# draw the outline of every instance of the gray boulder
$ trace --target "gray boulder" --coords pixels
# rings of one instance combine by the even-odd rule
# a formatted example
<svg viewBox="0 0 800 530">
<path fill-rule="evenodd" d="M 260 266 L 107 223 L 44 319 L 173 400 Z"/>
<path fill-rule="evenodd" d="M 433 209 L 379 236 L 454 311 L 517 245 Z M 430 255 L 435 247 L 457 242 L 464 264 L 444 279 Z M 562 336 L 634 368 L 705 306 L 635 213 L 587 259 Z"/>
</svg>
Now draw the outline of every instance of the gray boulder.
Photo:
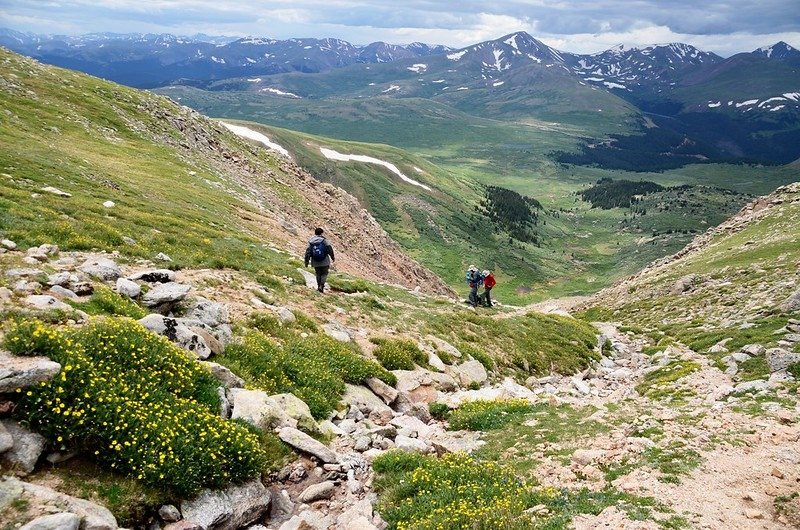
<svg viewBox="0 0 800 530">
<path fill-rule="evenodd" d="M 307 432 L 318 432 L 319 428 L 311 413 L 309 406 L 303 401 L 291 393 L 285 393 L 283 394 L 276 394 L 270 396 L 289 417 L 296 420 L 298 428 Z"/>
<path fill-rule="evenodd" d="M 10 278 L 30 278 L 35 277 L 43 273 L 41 270 L 33 268 L 21 268 L 19 269 L 15 268 L 6 270 L 5 275 Z"/>
<path fill-rule="evenodd" d="M 298 450 L 313 455 L 321 461 L 325 463 L 336 463 L 338 459 L 337 455 L 325 445 L 299 430 L 289 427 L 284 427 L 278 433 L 279 438 L 289 445 Z"/>
<path fill-rule="evenodd" d="M 771 373 L 781 372 L 787 370 L 792 365 L 800 362 L 800 354 L 788 351 L 781 348 L 771 348 L 766 351 L 766 359 Z"/>
<path fill-rule="evenodd" d="M 427 453 L 429 449 L 428 445 L 423 441 L 417 438 L 411 438 L 406 436 L 398 435 L 394 440 L 397 449 L 405 451 L 422 453 L 423 454 Z"/>
<path fill-rule="evenodd" d="M 245 384 L 244 380 L 226 367 L 214 362 L 204 361 L 202 364 L 208 368 L 213 376 L 225 386 L 229 388 L 243 388 Z"/>
<path fill-rule="evenodd" d="M 141 287 L 135 282 L 131 280 L 124 278 L 118 278 L 116 282 L 116 290 L 120 295 L 125 296 L 129 298 L 137 298 L 141 293 Z"/>
<path fill-rule="evenodd" d="M 230 319 L 228 311 L 222 304 L 200 297 L 198 297 L 190 306 L 186 314 L 187 318 L 193 318 L 198 320 L 210 327 L 215 328 L 221 325 L 229 323 Z"/>
<path fill-rule="evenodd" d="M 189 328 L 179 323 L 176 319 L 156 314 L 149 314 L 138 321 L 148 330 L 165 337 L 182 348 L 196 355 L 199 359 L 204 360 L 208 358 L 212 352 L 205 340 L 200 335 Z"/>
<path fill-rule="evenodd" d="M 231 417 L 233 419 L 241 419 L 263 430 L 270 430 L 280 427 L 293 427 L 297 425 L 296 421 L 289 417 L 277 402 L 261 390 L 248 390 L 241 388 L 232 388 L 229 392 L 233 407 Z"/>
<path fill-rule="evenodd" d="M 696 277 L 693 275 L 689 275 L 681 278 L 674 283 L 670 291 L 670 294 L 679 295 L 691 290 L 694 286 Z"/>
<path fill-rule="evenodd" d="M 105 281 L 114 281 L 121 276 L 121 271 L 118 265 L 112 260 L 105 257 L 99 256 L 87 259 L 79 268 L 79 270 L 95 278 Z"/>
<path fill-rule="evenodd" d="M 340 342 L 349 342 L 353 339 L 350 333 L 345 327 L 338 323 L 334 322 L 329 323 L 324 325 L 323 328 L 324 332 L 329 336 Z"/>
<path fill-rule="evenodd" d="M 72 306 L 64 303 L 49 295 L 29 295 L 24 300 L 25 304 L 37 310 L 47 311 L 48 310 L 54 310 L 71 311 L 73 310 Z"/>
<path fill-rule="evenodd" d="M 20 530 L 76 530 L 80 527 L 81 519 L 76 513 L 65 512 L 50 515 L 40 516 L 21 527 Z"/>
<path fill-rule="evenodd" d="M 69 496 L 46 487 L 25 482 L 6 476 L 0 484 L 0 491 L 20 491 L 28 501 L 40 505 L 56 505 L 64 511 L 74 513 L 82 519 L 81 530 L 116 530 L 118 526 L 115 517 L 108 509 L 92 502 Z"/>
<path fill-rule="evenodd" d="M 207 489 L 203 489 L 197 497 L 182 502 L 180 508 L 184 520 L 198 525 L 205 529 L 209 530 L 230 520 L 234 514 L 231 500 L 226 492 Z"/>
<path fill-rule="evenodd" d="M 397 399 L 399 392 L 398 390 L 377 378 L 373 377 L 366 380 L 366 384 L 375 395 L 379 396 L 388 406 Z"/>
<path fill-rule="evenodd" d="M 155 307 L 167 304 L 171 304 L 183 300 L 188 294 L 192 286 L 172 282 L 160 284 L 149 291 L 142 297 L 142 303 L 148 307 Z"/>
<path fill-rule="evenodd" d="M 218 525 L 214 530 L 234 530 L 246 527 L 261 518 L 268 511 L 271 498 L 270 492 L 261 482 L 259 477 L 243 484 L 230 486 L 225 491 L 232 509 L 232 516 L 226 521 Z"/>
<path fill-rule="evenodd" d="M 61 365 L 45 357 L 23 357 L 13 356 L 8 352 L 0 351 L 0 393 L 10 393 L 20 389 L 27 388 L 44 381 L 48 381 L 61 371 Z"/>
<path fill-rule="evenodd" d="M 792 295 L 788 297 L 781 307 L 784 312 L 791 312 L 800 310 L 800 289 L 797 289 Z"/>
<path fill-rule="evenodd" d="M 312 485 L 305 489 L 299 496 L 298 500 L 303 503 L 310 503 L 319 500 L 326 499 L 330 499 L 333 495 L 335 491 L 335 484 L 330 481 L 326 481 Z"/>
<path fill-rule="evenodd" d="M 2 420 L 1 422 L 14 441 L 12 447 L 0 456 L 0 460 L 13 471 L 19 475 L 24 476 L 33 472 L 34 468 L 44 449 L 46 441 L 40 434 L 31 432 L 18 424 L 10 420 Z"/>
<path fill-rule="evenodd" d="M 67 286 L 71 279 L 71 274 L 68 272 L 60 272 L 58 273 L 50 274 L 48 277 L 47 284 L 51 286 Z"/>
<path fill-rule="evenodd" d="M 488 379 L 488 375 L 484 366 L 478 360 L 472 360 L 453 367 L 452 368 L 454 376 L 463 386 L 468 386 L 475 383 L 481 384 Z"/>
<path fill-rule="evenodd" d="M 170 504 L 166 505 L 162 505 L 158 511 L 159 515 L 164 522 L 176 522 L 180 520 L 182 516 L 178 509 L 173 505 Z"/>
<path fill-rule="evenodd" d="M 0 241 L 0 246 L 8 250 L 14 250 L 17 248 L 17 244 L 14 241 L 6 239 L 4 239 Z"/>
<path fill-rule="evenodd" d="M 14 444 L 14 440 L 12 436 L 8 431 L 4 425 L 0 422 L 0 454 L 5 452 L 12 448 Z"/>
<path fill-rule="evenodd" d="M 439 457 L 445 453 L 455 453 L 462 452 L 469 454 L 486 444 L 486 442 L 480 439 L 481 433 L 468 431 L 459 431 L 455 432 L 441 432 L 432 437 L 431 442 Z"/>
<path fill-rule="evenodd" d="M 63 299 L 66 299 L 74 301 L 80 300 L 76 293 L 71 290 L 66 288 L 59 285 L 53 285 L 49 290 L 50 293 Z"/>
<path fill-rule="evenodd" d="M 360 386 L 346 384 L 346 389 L 341 401 L 349 406 L 356 407 L 361 413 L 370 418 L 373 422 L 384 424 L 391 420 L 393 416 L 393 411 L 383 400 L 373 393 L 370 389 Z"/>
</svg>

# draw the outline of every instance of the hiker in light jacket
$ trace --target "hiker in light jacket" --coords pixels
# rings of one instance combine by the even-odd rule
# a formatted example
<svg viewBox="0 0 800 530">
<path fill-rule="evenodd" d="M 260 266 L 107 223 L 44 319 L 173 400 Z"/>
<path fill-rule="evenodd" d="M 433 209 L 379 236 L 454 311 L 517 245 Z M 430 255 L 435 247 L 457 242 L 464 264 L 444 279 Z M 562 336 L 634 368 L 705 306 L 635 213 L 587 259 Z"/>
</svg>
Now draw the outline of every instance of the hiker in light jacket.
<svg viewBox="0 0 800 530">
<path fill-rule="evenodd" d="M 336 261 L 333 248 L 324 236 L 324 230 L 316 227 L 314 236 L 310 239 L 305 254 L 305 266 L 308 267 L 310 263 L 316 273 L 317 289 L 320 293 L 324 293 L 324 288 L 329 272 L 331 264 Z"/>
<path fill-rule="evenodd" d="M 490 292 L 492 288 L 496 285 L 496 281 L 494 277 L 492 272 L 488 270 L 484 270 L 482 274 L 483 274 L 484 278 L 484 291 L 481 296 L 481 300 L 483 304 L 487 307 L 492 307 L 493 305 L 491 299 Z"/>
</svg>

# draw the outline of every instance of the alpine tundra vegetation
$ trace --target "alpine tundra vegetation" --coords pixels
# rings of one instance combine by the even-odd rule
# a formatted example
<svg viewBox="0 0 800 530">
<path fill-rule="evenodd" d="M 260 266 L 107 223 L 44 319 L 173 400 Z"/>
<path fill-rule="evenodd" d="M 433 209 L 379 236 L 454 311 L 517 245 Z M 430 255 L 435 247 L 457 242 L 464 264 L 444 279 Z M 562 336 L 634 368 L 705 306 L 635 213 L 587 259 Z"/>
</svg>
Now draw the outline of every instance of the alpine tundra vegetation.
<svg viewBox="0 0 800 530">
<path fill-rule="evenodd" d="M 295 39 L 280 49 L 291 66 L 265 66 L 257 78 L 230 64 L 243 49 L 278 50 L 280 42 L 253 38 L 204 43 L 99 35 L 84 42 L 2 32 L 22 52 L 154 91 L 125 86 L 0 49 L 0 467 L 0 529 L 83 528 L 90 530 L 381 529 L 786 529 L 800 526 L 800 200 L 798 119 L 797 51 L 785 44 L 727 59 L 683 44 L 612 50 L 592 55 L 560 53 L 523 32 L 457 49 L 424 45 L 355 47 L 341 40 Z M 149 62 L 164 43 L 216 55 L 176 61 L 141 78 L 101 58 L 135 42 Z M 307 234 L 320 225 L 337 252 L 325 293 L 303 266 Z M 474 308 L 462 303 L 464 271 L 471 262 L 496 274 L 495 306 Z M 758 86 L 746 80 L 756 72 L 766 75 Z M 739 101 L 743 86 L 758 100 Z"/>
</svg>

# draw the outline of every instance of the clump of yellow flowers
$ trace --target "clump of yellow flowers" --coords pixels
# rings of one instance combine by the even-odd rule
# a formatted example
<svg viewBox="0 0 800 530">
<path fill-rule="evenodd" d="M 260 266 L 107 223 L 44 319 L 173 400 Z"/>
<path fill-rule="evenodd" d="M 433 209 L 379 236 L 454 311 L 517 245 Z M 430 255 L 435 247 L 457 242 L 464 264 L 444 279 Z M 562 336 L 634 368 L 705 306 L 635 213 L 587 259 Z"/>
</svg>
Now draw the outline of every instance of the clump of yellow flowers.
<svg viewBox="0 0 800 530">
<path fill-rule="evenodd" d="M 81 328 L 53 327 L 34 320 L 13 324 L 4 338 L 6 347 L 15 354 L 46 355 L 61 364 L 61 371 L 54 379 L 22 392 L 15 413 L 18 418 L 45 436 L 53 446 L 86 451 L 113 470 L 129 475 L 146 483 L 170 489 L 180 495 L 190 495 L 205 486 L 218 487 L 258 475 L 266 460 L 258 433 L 219 416 L 218 384 L 205 368 L 168 340 L 150 333 L 136 322 L 126 318 L 94 319 Z"/>
</svg>

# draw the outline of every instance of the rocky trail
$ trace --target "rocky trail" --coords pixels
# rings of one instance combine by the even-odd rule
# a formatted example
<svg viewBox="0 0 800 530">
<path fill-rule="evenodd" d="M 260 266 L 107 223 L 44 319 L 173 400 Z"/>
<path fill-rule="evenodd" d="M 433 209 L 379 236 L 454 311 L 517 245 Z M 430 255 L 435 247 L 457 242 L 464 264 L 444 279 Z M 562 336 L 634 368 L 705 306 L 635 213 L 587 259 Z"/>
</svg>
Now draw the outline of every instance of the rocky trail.
<svg viewBox="0 0 800 530">
<path fill-rule="evenodd" d="M 461 451 L 481 456 L 485 447 L 502 442 L 503 432 L 449 431 L 447 423 L 433 418 L 427 405 L 434 401 L 455 409 L 468 401 L 518 399 L 549 406 L 579 418 L 552 442 L 527 437 L 541 430 L 535 415 L 519 427 L 524 435 L 506 449 L 502 460 L 513 470 L 519 460 L 535 459 L 531 474 L 542 486 L 599 491 L 610 488 L 640 497 L 652 497 L 694 529 L 785 529 L 797 524 L 797 500 L 789 499 L 800 483 L 800 428 L 797 396 L 772 388 L 788 377 L 785 370 L 795 354 L 775 352 L 753 344 L 725 358 L 731 367 L 755 356 L 766 356 L 773 375 L 767 380 L 735 383 L 731 377 L 735 369 L 722 371 L 703 354 L 675 345 L 653 354 L 643 353 L 648 341 L 609 322 L 595 324 L 604 356 L 589 368 L 572 376 L 551 375 L 520 381 L 490 373 L 478 362 L 440 339 L 437 347 L 462 360 L 459 364 L 430 363 L 430 367 L 394 371 L 398 383 L 393 387 L 373 378 L 364 386 L 347 385 L 342 408 L 327 420 L 315 422 L 307 405 L 291 394 L 271 395 L 244 387 L 244 381 L 225 367 L 210 361 L 232 338 L 232 323 L 254 311 L 272 311 L 283 323 L 295 320 L 294 310 L 271 299 L 263 288 L 232 271 L 186 270 L 174 272 L 145 261 L 119 265 L 118 256 L 60 252 L 50 244 L 26 252 L 23 267 L 10 267 L 22 254 L 5 241 L 4 272 L 11 288 L 0 287 L 0 300 L 4 308 L 21 305 L 30 309 L 75 311 L 64 300 L 85 298 L 99 282 L 138 300 L 152 312 L 139 322 L 196 355 L 221 382 L 222 415 L 273 430 L 299 457 L 263 482 L 256 480 L 221 491 L 205 490 L 194 499 L 163 507 L 147 522 L 149 529 L 182 530 L 251 528 L 281 530 L 306 529 L 383 529 L 387 525 L 374 510 L 376 499 L 370 462 L 392 448 L 434 455 Z M 72 455 L 44 454 L 45 440 L 8 419 L 6 406 L 0 429 L 0 451 L 5 467 L 25 477 L 25 482 L 7 476 L 0 484 L 0 507 L 24 497 L 35 528 L 66 528 L 79 523 L 91 530 L 113 530 L 117 523 L 108 510 L 93 503 L 53 492 L 47 473 L 36 472 L 39 458 L 58 463 Z M 44 358 L 13 358 L 4 353 L 0 394 L 54 377 L 58 369 Z M 635 521 L 614 505 L 597 515 L 578 515 L 574 528 L 660 529 L 657 521 Z M 322 330 L 339 341 L 355 341 L 369 354 L 370 321 L 357 328 L 346 324 L 341 310 L 332 312 Z M 539 303 L 535 309 L 563 314 L 576 300 Z M 297 305 L 318 318 L 326 315 L 311 302 Z M 785 339 L 795 340 L 800 323 L 792 320 Z M 522 308 L 497 315 L 502 319 L 524 314 L 532 308 Z M 789 498 L 787 511 L 776 513 L 776 499 Z M 748 414 L 754 399 L 766 414 Z M 54 514 L 70 520 L 52 527 Z M 185 305 L 182 317 L 171 316 L 180 303 Z M 332 305 L 348 295 L 329 294 Z M 74 311 L 74 320 L 83 321 L 87 315 Z"/>
</svg>

